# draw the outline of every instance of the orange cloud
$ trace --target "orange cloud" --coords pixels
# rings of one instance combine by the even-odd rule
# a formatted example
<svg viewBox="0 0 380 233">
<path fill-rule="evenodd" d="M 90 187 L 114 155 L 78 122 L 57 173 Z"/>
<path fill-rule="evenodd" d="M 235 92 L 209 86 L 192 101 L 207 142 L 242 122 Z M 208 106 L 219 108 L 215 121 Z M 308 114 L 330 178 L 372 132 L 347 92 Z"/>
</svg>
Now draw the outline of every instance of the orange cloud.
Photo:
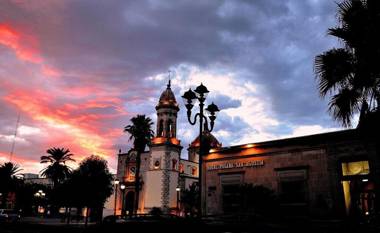
<svg viewBox="0 0 380 233">
<path fill-rule="evenodd" d="M 11 81 L 1 80 L 1 84 L 6 94 L 2 99 L 6 102 L 17 107 L 22 112 L 31 118 L 48 136 L 40 139 L 43 150 L 53 146 L 68 147 L 74 154 L 77 162 L 93 153 L 107 158 L 114 155 L 115 151 L 111 149 L 115 139 L 123 135 L 122 128 L 114 128 L 106 127 L 107 121 L 109 122 L 116 118 L 127 114 L 123 107 L 123 101 L 119 98 L 112 96 L 112 91 L 103 89 L 93 84 L 84 86 L 77 86 L 63 87 L 63 82 L 53 79 L 47 81 L 42 78 L 49 77 L 59 77 L 63 75 L 63 72 L 49 65 L 47 61 L 42 56 L 37 38 L 32 34 L 23 32 L 19 28 L 4 23 L 0 25 L 0 46 L 4 46 L 13 51 L 16 56 L 26 66 L 31 65 L 35 68 L 39 69 L 40 73 L 35 75 L 35 81 L 44 85 L 31 87 L 27 89 L 21 88 Z M 36 160 L 30 159 L 22 159 L 30 155 L 20 156 L 14 156 L 14 160 L 34 171 L 40 168 L 38 155 Z M 0 162 L 4 161 L 8 158 L 6 154 L 0 152 Z M 62 105 L 59 98 L 65 98 L 74 102 L 65 101 Z M 77 103 L 81 99 L 86 100 Z"/>
<path fill-rule="evenodd" d="M 18 58 L 31 62 L 36 63 L 41 63 L 43 58 L 38 54 L 37 45 L 37 40 L 34 39 L 34 37 L 21 33 L 16 30 L 8 25 L 4 24 L 0 24 L 0 44 L 1 44 L 14 50 Z"/>
<path fill-rule="evenodd" d="M 104 137 L 100 135 L 99 130 L 100 124 L 99 119 L 112 116 L 103 116 L 100 114 L 89 114 L 83 113 L 76 116 L 72 111 L 81 107 L 81 104 L 77 107 L 74 105 L 66 105 L 59 107 L 53 105 L 54 98 L 49 94 L 39 91 L 30 92 L 16 91 L 4 97 L 4 100 L 18 107 L 22 111 L 28 114 L 31 118 L 44 124 L 50 130 L 59 131 L 63 132 L 68 136 L 59 141 L 65 141 L 73 144 L 68 146 L 73 150 L 80 151 L 87 156 L 90 154 L 95 154 L 106 157 L 115 153 L 109 149 L 112 144 L 112 138 L 108 137 Z M 116 134 L 111 130 L 108 136 L 118 136 L 121 134 Z M 99 106 L 94 103 L 90 102 L 87 106 Z M 54 147 L 58 145 L 50 145 Z M 83 104 L 84 107 L 87 104 Z"/>
<path fill-rule="evenodd" d="M 35 64 L 41 65 L 41 71 L 44 76 L 54 77 L 58 77 L 62 75 L 62 72 L 46 64 L 45 63 L 39 50 L 39 43 L 35 36 L 30 34 L 24 33 L 9 25 L 5 24 L 0 24 L 0 44 L 1 44 L 13 50 L 18 58 Z"/>
</svg>

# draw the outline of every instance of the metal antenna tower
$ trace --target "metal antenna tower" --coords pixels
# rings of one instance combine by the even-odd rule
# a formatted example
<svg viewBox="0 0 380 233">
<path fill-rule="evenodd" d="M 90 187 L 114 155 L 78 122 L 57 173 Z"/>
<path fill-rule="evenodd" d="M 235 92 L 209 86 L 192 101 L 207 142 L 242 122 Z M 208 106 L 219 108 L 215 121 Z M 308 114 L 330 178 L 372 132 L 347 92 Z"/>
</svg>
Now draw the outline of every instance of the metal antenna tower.
<svg viewBox="0 0 380 233">
<path fill-rule="evenodd" d="M 17 135 L 18 127 L 20 120 L 20 113 L 19 111 L 18 115 L 15 129 L 14 136 L 11 149 L 9 160 L 11 163 L 13 155 L 15 147 L 15 143 Z"/>
</svg>

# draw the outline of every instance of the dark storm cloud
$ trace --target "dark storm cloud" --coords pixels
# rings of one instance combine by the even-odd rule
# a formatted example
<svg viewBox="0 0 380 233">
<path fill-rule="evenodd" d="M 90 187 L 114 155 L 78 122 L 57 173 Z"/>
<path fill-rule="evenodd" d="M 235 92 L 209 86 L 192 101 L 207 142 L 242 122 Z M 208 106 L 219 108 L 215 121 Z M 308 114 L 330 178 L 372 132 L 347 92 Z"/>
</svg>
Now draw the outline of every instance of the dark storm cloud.
<svg viewBox="0 0 380 233">
<path fill-rule="evenodd" d="M 36 23 L 33 28 L 40 37 L 42 54 L 58 69 L 78 74 L 72 77 L 66 77 L 65 81 L 71 84 L 80 80 L 84 83 L 97 82 L 105 82 L 123 86 L 125 79 L 140 83 L 143 77 L 166 71 L 170 67 L 183 62 L 203 67 L 221 63 L 232 69 L 248 70 L 247 78 L 252 79 L 254 73 L 254 81 L 263 84 L 272 98 L 274 110 L 279 117 L 284 117 L 293 123 L 309 123 L 315 120 L 315 113 L 325 115 L 325 106 L 317 96 L 312 71 L 313 59 L 315 55 L 330 47 L 333 43 L 325 37 L 326 28 L 334 24 L 335 3 L 328 1 L 259 1 L 106 1 L 69 1 L 68 4 L 42 14 L 39 10 L 26 8 L 17 8 L 18 17 L 12 15 L 14 20 L 24 23 L 22 19 L 32 19 Z M 85 75 L 93 74 L 91 80 Z M 317 119 L 325 123 L 324 119 Z"/>
<path fill-rule="evenodd" d="M 212 100 L 214 99 L 216 100 L 218 104 L 217 105 L 220 110 L 225 110 L 231 108 L 236 108 L 241 106 L 241 101 L 236 99 L 233 99 L 228 96 L 220 94 L 218 95 L 213 97 Z"/>
<path fill-rule="evenodd" d="M 336 45 L 334 39 L 326 36 L 327 28 L 335 25 L 335 18 L 336 4 L 331 1 L 313 1 L 253 1 L 240 12 L 236 11 L 230 14 L 239 14 L 252 19 L 252 26 L 250 36 L 243 37 L 230 34 L 226 36 L 229 42 L 235 45 L 241 52 L 236 61 L 236 65 L 248 70 L 245 78 L 252 79 L 257 83 L 263 84 L 272 101 L 273 110 L 278 118 L 292 124 L 318 124 L 327 125 L 331 124 L 330 118 L 326 116 L 326 103 L 318 98 L 313 71 L 313 62 L 316 55 Z"/>
<path fill-rule="evenodd" d="M 113 129 L 114 135 L 128 123 L 130 117 L 136 114 L 154 115 L 158 97 L 165 87 L 167 80 L 151 78 L 183 65 L 196 67 L 201 70 L 218 69 L 220 73 L 232 74 L 239 83 L 251 82 L 261 86 L 266 100 L 270 100 L 270 117 L 280 121 L 280 125 L 267 130 L 275 135 L 288 134 L 293 125 L 319 124 L 324 127 L 332 126 L 332 122 L 326 111 L 326 102 L 318 98 L 313 71 L 313 59 L 318 54 L 338 44 L 334 39 L 326 36 L 327 28 L 335 25 L 336 5 L 333 1 L 312 0 L 198 1 L 185 0 L 175 1 L 127 1 L 123 0 L 101 1 L 41 1 L 25 2 L 8 0 L 0 2 L 0 26 L 6 25 L 20 33 L 19 41 L 0 40 L 0 104 L 5 106 L 0 109 L 0 134 L 7 135 L 13 131 L 6 125 L 14 125 L 18 110 L 3 99 L 16 88 L 22 93 L 39 90 L 50 94 L 40 103 L 45 107 L 35 114 L 49 113 L 51 117 L 61 116 L 56 110 L 64 111 L 65 115 L 61 120 L 72 122 L 72 127 L 83 126 L 83 131 L 97 129 L 88 134 L 112 139 L 112 144 L 107 144 L 108 148 L 124 150 L 128 140 L 127 135 L 117 136 L 108 135 L 107 129 Z M 230 135 L 220 137 L 226 146 L 232 141 L 238 141 L 246 131 L 256 130 L 241 118 L 229 116 L 222 111 L 217 120 L 216 131 L 226 130 Z M 25 145 L 18 147 L 25 157 L 39 157 L 47 147 L 43 137 L 29 137 L 29 141 L 34 145 L 32 150 Z M 223 93 L 213 99 L 222 109 L 237 108 L 243 103 L 239 98 L 230 97 L 241 93 Z M 40 78 L 38 65 L 54 68 L 57 78 Z M 32 52 L 36 63 L 30 64 L 21 59 L 17 45 Z M 185 133 L 189 128 L 186 118 L 186 111 L 182 108 L 180 112 L 178 129 Z M 24 124 L 43 128 L 33 116 L 25 116 Z M 184 146 L 196 136 L 195 126 L 191 133 L 180 137 Z M 182 90 L 172 85 L 178 101 Z M 81 119 L 85 114 L 94 115 L 95 119 Z M 95 99 L 104 106 L 90 104 Z M 118 106 L 127 111 L 120 116 Z M 73 110 L 66 106 L 80 106 Z M 1 145 L 0 150 L 5 151 L 5 145 Z M 257 94 L 252 92 L 252 97 L 257 98 Z M 104 98 L 112 101 L 104 103 Z"/>
</svg>

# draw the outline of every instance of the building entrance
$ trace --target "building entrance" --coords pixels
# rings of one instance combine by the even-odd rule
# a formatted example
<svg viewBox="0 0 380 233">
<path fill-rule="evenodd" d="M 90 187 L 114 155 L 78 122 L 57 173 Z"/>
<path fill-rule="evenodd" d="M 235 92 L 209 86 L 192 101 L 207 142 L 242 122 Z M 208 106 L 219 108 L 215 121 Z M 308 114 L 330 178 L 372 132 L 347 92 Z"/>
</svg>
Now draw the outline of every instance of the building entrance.
<svg viewBox="0 0 380 233">
<path fill-rule="evenodd" d="M 125 205 L 125 212 L 128 216 L 129 215 L 133 213 L 134 204 L 135 192 L 131 191 L 130 191 L 126 194 Z"/>
<path fill-rule="evenodd" d="M 243 175 L 241 174 L 226 174 L 220 176 L 220 180 L 222 187 L 222 204 L 223 212 L 226 213 L 236 213 L 240 211 L 241 203 L 241 193 L 238 191 L 240 186 L 242 183 L 243 179 Z"/>
<path fill-rule="evenodd" d="M 342 184 L 345 204 L 346 214 L 353 217 L 367 217 L 374 214 L 375 210 L 374 199 L 375 201 L 374 187 L 374 183 L 370 180 L 369 175 L 370 174 L 369 165 L 368 161 L 356 161 L 354 162 L 348 162 L 342 163 Z"/>
</svg>

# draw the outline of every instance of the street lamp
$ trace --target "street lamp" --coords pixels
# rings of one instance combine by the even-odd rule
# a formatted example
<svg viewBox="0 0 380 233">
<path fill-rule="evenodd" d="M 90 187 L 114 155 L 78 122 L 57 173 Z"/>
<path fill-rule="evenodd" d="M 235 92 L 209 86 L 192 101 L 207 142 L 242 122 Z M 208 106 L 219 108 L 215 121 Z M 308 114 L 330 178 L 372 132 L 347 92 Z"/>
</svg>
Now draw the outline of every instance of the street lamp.
<svg viewBox="0 0 380 233">
<path fill-rule="evenodd" d="M 179 215 L 180 211 L 179 206 L 179 199 L 180 189 L 181 191 L 180 187 L 177 186 L 176 188 L 177 196 L 177 202 L 176 207 L 177 211 L 177 215 Z"/>
<path fill-rule="evenodd" d="M 117 190 L 118 192 L 117 188 L 119 183 L 119 181 L 120 180 L 116 179 L 114 181 L 115 188 L 114 189 L 115 194 L 113 195 L 115 195 L 114 206 L 114 214 L 116 217 L 116 213 L 117 199 Z"/>
<path fill-rule="evenodd" d="M 42 191 L 44 190 L 37 190 L 39 191 L 34 194 L 34 195 L 36 198 L 38 202 L 37 211 L 39 214 L 43 214 L 45 212 L 45 208 L 43 206 L 43 199 L 44 199 L 46 195 L 47 194 Z"/>
<path fill-rule="evenodd" d="M 124 192 L 125 192 L 125 188 L 126 188 L 125 184 L 121 184 L 120 187 L 120 188 L 122 191 L 122 206 L 121 215 L 124 216 L 124 205 L 125 199 L 124 201 L 125 197 Z"/>
<path fill-rule="evenodd" d="M 201 83 L 193 92 L 191 88 L 187 91 L 186 91 L 182 97 L 185 102 L 185 104 L 187 111 L 187 116 L 188 120 L 191 125 L 195 125 L 198 117 L 199 123 L 199 179 L 198 183 L 199 193 L 198 201 L 199 207 L 198 205 L 199 216 L 202 216 L 203 211 L 202 194 L 202 164 L 204 146 L 202 140 L 203 142 L 203 132 L 206 131 L 210 132 L 213 130 L 216 117 L 216 114 L 219 110 L 217 106 L 213 103 L 209 105 L 204 109 L 204 102 L 205 102 L 207 94 L 209 93 L 208 89 Z M 191 118 L 192 110 L 196 101 L 197 99 L 199 103 L 199 113 L 196 113 L 193 119 Z M 204 110 L 209 111 L 210 128 L 209 129 L 208 119 L 204 114 Z"/>
</svg>

